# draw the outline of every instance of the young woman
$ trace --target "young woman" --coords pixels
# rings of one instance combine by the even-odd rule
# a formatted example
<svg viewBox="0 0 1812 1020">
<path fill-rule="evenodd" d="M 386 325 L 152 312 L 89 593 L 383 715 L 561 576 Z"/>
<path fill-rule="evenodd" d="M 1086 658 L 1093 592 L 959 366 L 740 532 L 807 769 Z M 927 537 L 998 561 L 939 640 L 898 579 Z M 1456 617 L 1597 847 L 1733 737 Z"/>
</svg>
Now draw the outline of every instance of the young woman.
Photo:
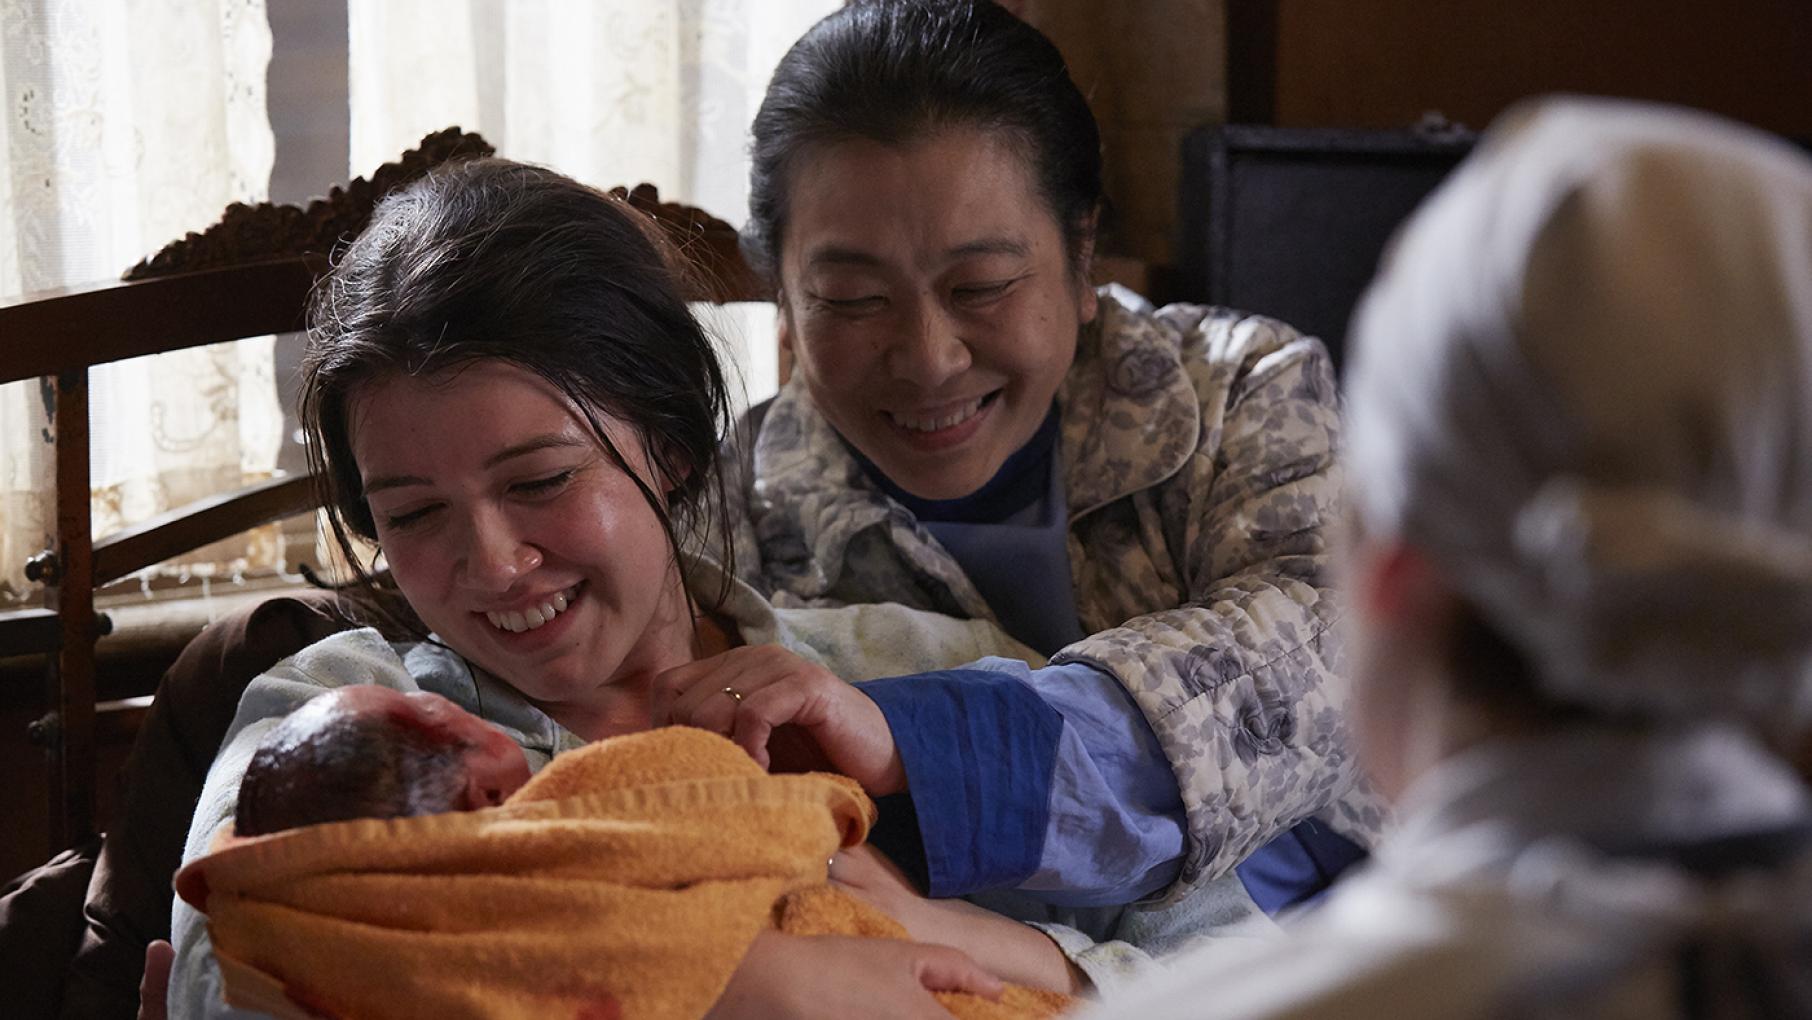
<svg viewBox="0 0 1812 1020">
<path fill-rule="evenodd" d="M 1812 736 L 1812 163 L 1780 142 L 1700 114 L 1605 101 L 1564 100 L 1511 115 L 1411 223 L 1360 311 L 1350 405 L 1357 528 L 1346 557 L 1357 621 L 1354 713 L 1367 766 L 1401 805 L 1401 823 L 1367 868 L 1336 890 L 1285 951 L 1203 953 L 1110 1014 L 1145 1017 L 1649 1017 L 1812 1016 L 1812 791 L 1785 754 Z"/>
<path fill-rule="evenodd" d="M 377 544 L 422 637 L 396 644 L 365 628 L 320 640 L 252 681 L 204 786 L 184 856 L 198 858 L 230 821 L 238 785 L 257 742 L 288 712 L 327 689 L 356 682 L 437 693 L 505 731 L 536 766 L 581 743 L 649 728 L 658 678 L 705 660 L 756 670 L 774 654 L 848 680 L 908 674 L 997 654 L 1039 659 L 992 624 L 886 605 L 778 610 L 695 551 L 715 480 L 714 459 L 726 420 L 726 388 L 712 346 L 681 299 L 674 275 L 637 216 L 617 201 L 546 170 L 500 161 L 476 161 L 441 171 L 387 199 L 317 292 L 305 369 L 303 415 L 333 527 L 355 564 L 350 535 Z M 1071 991 L 1076 973 L 1046 933 L 975 907 L 924 901 L 878 856 L 855 852 L 835 864 L 833 879 L 880 904 L 928 944 L 761 935 L 723 996 L 722 1015 L 938 1015 L 926 987 L 981 990 L 993 980 L 954 945 L 986 957 L 990 970 L 1019 983 Z M 178 955 L 170 990 L 175 1016 L 209 1015 L 223 1009 L 204 924 L 181 904 L 173 928 Z M 734 677 L 710 693 L 722 705 L 761 701 L 759 686 Z"/>
<path fill-rule="evenodd" d="M 747 442 L 739 571 L 782 605 L 844 605 L 888 601 L 998 622 L 1058 664 L 1010 683 L 995 673 L 855 691 L 816 671 L 762 673 L 769 698 L 731 705 L 710 696 L 724 678 L 706 667 L 675 678 L 661 717 L 741 734 L 753 751 L 771 725 L 800 722 L 878 796 L 906 789 L 919 810 L 916 832 L 876 838 L 918 865 L 935 896 L 1006 886 L 1062 906 L 1123 904 L 1148 896 L 1176 900 L 1212 883 L 1283 833 L 1244 873 L 1262 904 L 1275 909 L 1312 894 L 1374 833 L 1381 815 L 1356 786 L 1329 628 L 1338 614 L 1325 578 L 1326 526 L 1336 515 L 1339 414 L 1327 352 L 1276 321 L 1205 307 L 1154 308 L 1124 290 L 1094 290 L 1087 281 L 1102 203 L 1100 141 L 1093 117 L 1051 42 L 992 2 L 879 0 L 845 6 L 812 29 L 781 61 L 755 123 L 747 248 L 770 269 L 796 371 Z M 992 704 L 988 734 L 938 723 Z M 1124 957 L 1084 962 L 1097 985 L 1112 981 Z M 853 706 L 810 719 L 787 714 L 794 704 Z"/>
</svg>

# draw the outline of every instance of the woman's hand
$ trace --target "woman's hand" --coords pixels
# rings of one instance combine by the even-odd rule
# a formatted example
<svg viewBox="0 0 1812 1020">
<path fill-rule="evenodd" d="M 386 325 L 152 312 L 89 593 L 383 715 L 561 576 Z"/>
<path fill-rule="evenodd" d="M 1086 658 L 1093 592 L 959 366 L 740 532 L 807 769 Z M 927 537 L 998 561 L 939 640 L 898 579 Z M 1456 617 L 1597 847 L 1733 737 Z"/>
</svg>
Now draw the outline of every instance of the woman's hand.
<svg viewBox="0 0 1812 1020">
<path fill-rule="evenodd" d="M 949 1014 L 931 994 L 938 991 L 971 992 L 994 1000 L 1002 991 L 1000 982 L 966 955 L 953 949 L 892 940 L 835 936 L 794 936 L 766 930 L 757 936 L 707 1020 L 868 1017 L 907 1020 L 948 1020 Z"/>
<path fill-rule="evenodd" d="M 138 1020 L 165 1020 L 167 1013 L 167 994 L 169 980 L 174 958 L 174 951 L 171 943 L 162 939 L 153 941 L 147 946 L 144 971 L 141 980 Z"/>
<path fill-rule="evenodd" d="M 1087 980 L 1050 938 L 1036 929 L 965 901 L 954 899 L 932 899 L 922 896 L 895 864 L 871 846 L 866 844 L 838 852 L 831 862 L 830 879 L 833 884 L 895 918 L 917 942 L 952 947 L 985 964 L 990 971 L 1003 980 L 1072 995 L 1087 987 Z"/>
<path fill-rule="evenodd" d="M 866 843 L 836 852 L 830 863 L 828 877 L 830 882 L 900 922 L 914 939 L 948 945 L 954 943 L 948 938 L 926 938 L 924 929 L 934 923 L 926 917 L 927 906 L 936 902 L 922 895 L 892 860 L 871 845 Z"/>
<path fill-rule="evenodd" d="M 743 747 L 762 767 L 784 772 L 820 770 L 838 772 L 855 780 L 873 797 L 902 791 L 906 784 L 903 766 L 883 713 L 870 698 L 826 670 L 776 645 L 743 646 L 666 671 L 656 678 L 651 698 L 651 724 L 657 727 L 670 724 L 687 725 L 722 733 Z"/>
</svg>

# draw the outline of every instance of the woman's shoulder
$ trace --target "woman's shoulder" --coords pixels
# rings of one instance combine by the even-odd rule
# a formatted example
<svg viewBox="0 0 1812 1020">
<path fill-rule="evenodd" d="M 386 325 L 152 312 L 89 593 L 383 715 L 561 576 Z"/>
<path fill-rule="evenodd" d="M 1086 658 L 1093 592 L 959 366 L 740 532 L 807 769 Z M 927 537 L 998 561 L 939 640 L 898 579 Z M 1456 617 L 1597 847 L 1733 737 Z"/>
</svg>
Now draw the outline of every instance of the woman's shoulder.
<svg viewBox="0 0 1812 1020">
<path fill-rule="evenodd" d="M 805 649 L 834 674 L 851 681 L 906 675 L 962 667 L 988 657 L 1019 660 L 1033 667 L 1044 665 L 1044 658 L 988 620 L 963 619 L 893 603 L 871 603 L 836 607 L 777 609 L 775 641 L 798 653 Z"/>
<path fill-rule="evenodd" d="M 404 690 L 421 690 L 404 658 L 413 645 L 392 642 L 373 628 L 359 628 L 334 633 L 283 659 L 252 680 L 242 696 L 235 723 L 229 735 L 256 720 L 284 715 L 315 695 L 330 689 L 357 684 L 377 684 Z"/>
<path fill-rule="evenodd" d="M 893 603 L 880 603 L 827 606 L 778 606 L 742 580 L 727 576 L 720 565 L 707 557 L 695 555 L 686 560 L 687 583 L 695 597 L 715 606 L 744 644 L 776 644 L 851 681 L 951 668 L 989 657 L 1015 658 L 1035 667 L 1044 663 L 1043 657 L 1009 635 L 992 621 L 959 618 Z"/>
<path fill-rule="evenodd" d="M 459 655 L 435 640 L 393 640 L 372 627 L 360 627 L 331 634 L 282 660 L 266 672 L 265 676 L 325 688 L 371 683 L 406 690 L 428 690 L 445 694 L 444 688 L 471 688 L 471 669 Z"/>
<path fill-rule="evenodd" d="M 1103 290 L 1093 342 L 1084 344 L 1066 389 L 1069 396 L 1085 396 L 1092 391 L 1151 404 L 1168 395 L 1175 416 L 1192 412 L 1203 424 L 1202 437 L 1213 438 L 1227 415 L 1242 407 L 1262 410 L 1281 400 L 1314 407 L 1313 416 L 1337 413 L 1338 389 L 1331 357 L 1322 342 L 1274 318 L 1219 306 L 1181 303 L 1158 307 L 1126 289 L 1111 285 Z"/>
<path fill-rule="evenodd" d="M 374 684 L 406 691 L 432 691 L 471 708 L 474 680 L 470 666 L 455 652 L 432 640 L 392 640 L 373 628 L 364 627 L 333 633 L 280 661 L 252 681 L 241 701 L 241 719 L 269 714 L 260 711 L 261 702 L 269 697 L 280 703 L 271 710 L 280 714 L 294 708 L 299 699 L 329 689 L 358 684 Z"/>
<path fill-rule="evenodd" d="M 400 666 L 401 660 L 399 649 L 408 647 L 408 643 L 391 642 L 373 627 L 359 627 L 334 633 L 315 642 L 277 663 L 269 672 L 322 682 L 322 686 L 339 686 L 349 681 L 339 678 L 365 671 L 383 672 Z"/>
<path fill-rule="evenodd" d="M 1246 368 L 1274 354 L 1326 363 L 1329 357 L 1322 342 L 1273 317 L 1222 306 L 1193 303 L 1172 303 L 1160 307 L 1122 286 L 1110 284 L 1099 289 L 1100 353 L 1109 360 L 1123 360 L 1129 351 L 1141 348 L 1172 354 L 1180 363 L 1202 362 Z"/>
</svg>

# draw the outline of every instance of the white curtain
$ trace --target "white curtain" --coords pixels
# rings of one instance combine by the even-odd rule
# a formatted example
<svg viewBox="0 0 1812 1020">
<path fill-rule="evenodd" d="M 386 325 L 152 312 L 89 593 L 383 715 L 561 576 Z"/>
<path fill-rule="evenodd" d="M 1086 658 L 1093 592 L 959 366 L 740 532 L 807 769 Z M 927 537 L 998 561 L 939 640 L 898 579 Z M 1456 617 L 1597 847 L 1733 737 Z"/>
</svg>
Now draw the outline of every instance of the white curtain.
<svg viewBox="0 0 1812 1020">
<path fill-rule="evenodd" d="M 167 242 L 210 225 L 231 201 L 259 201 L 267 194 L 274 147 L 264 96 L 271 41 L 264 0 L 0 0 L 0 148 L 6 163 L 0 178 L 0 295 L 110 279 Z M 90 374 L 95 526 L 100 535 L 211 493 L 271 475 L 282 432 L 267 339 L 105 365 Z M 48 419 L 38 383 L 0 386 L 0 601 L 29 595 L 21 564 L 52 535 L 50 450 L 41 438 Z M 269 531 L 186 562 L 176 569 L 218 573 L 272 562 L 276 537 Z"/>
<path fill-rule="evenodd" d="M 350 171 L 362 175 L 416 143 L 424 134 L 453 124 L 483 134 L 503 156 L 547 165 L 599 188 L 653 182 L 665 199 L 693 204 L 739 226 L 747 217 L 747 131 L 777 59 L 806 28 L 842 3 L 838 0 L 349 0 Z M 760 400 L 777 388 L 772 306 L 712 309 L 707 321 L 738 363 L 749 399 Z"/>
</svg>

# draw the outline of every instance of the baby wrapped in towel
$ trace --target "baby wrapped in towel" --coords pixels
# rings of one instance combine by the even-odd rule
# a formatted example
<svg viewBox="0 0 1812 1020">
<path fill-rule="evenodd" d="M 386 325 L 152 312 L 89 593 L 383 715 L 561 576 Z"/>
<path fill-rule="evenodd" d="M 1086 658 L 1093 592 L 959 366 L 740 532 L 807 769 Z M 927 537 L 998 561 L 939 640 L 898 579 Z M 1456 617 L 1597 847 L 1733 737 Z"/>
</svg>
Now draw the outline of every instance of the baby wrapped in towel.
<svg viewBox="0 0 1812 1020">
<path fill-rule="evenodd" d="M 561 756 L 531 780 L 520 749 L 503 733 L 437 696 L 358 685 L 320 696 L 289 717 L 264 740 L 242 783 L 235 831 L 177 875 L 177 893 L 206 914 L 231 1004 L 285 1016 L 700 1017 L 711 1007 L 758 931 L 906 938 L 895 920 L 826 882 L 828 858 L 864 840 L 875 808 L 854 782 L 831 774 L 768 775 L 731 742 L 700 729 L 670 728 L 602 741 Z M 1048 1017 L 1069 1004 L 1054 994 L 1009 985 L 999 1001 L 949 992 L 939 998 L 957 1017 Z"/>
</svg>

